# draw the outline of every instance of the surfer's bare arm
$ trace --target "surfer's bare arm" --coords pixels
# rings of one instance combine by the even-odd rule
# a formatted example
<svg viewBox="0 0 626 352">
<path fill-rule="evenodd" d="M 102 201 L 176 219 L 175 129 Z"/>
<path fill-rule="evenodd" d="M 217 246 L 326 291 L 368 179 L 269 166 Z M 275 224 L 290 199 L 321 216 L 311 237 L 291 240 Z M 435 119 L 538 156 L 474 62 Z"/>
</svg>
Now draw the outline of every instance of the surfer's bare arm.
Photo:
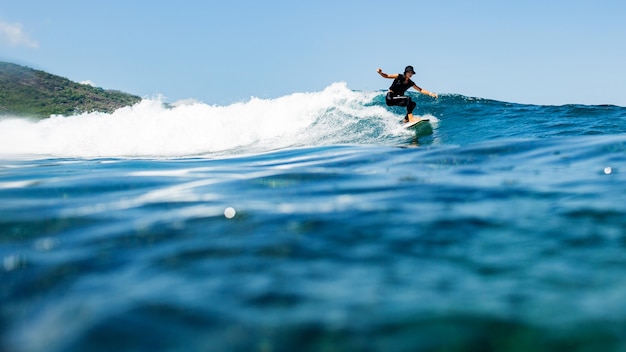
<svg viewBox="0 0 626 352">
<path fill-rule="evenodd" d="M 383 72 L 381 68 L 378 68 L 377 71 L 381 77 L 382 76 L 384 78 L 394 79 L 398 77 L 398 74 L 387 74 Z"/>
<path fill-rule="evenodd" d="M 428 90 L 423 89 L 416 85 L 414 85 L 413 88 L 417 90 L 419 92 L 423 94 L 428 95 L 434 98 L 438 98 L 438 96 L 436 93 L 427 91 Z"/>
</svg>

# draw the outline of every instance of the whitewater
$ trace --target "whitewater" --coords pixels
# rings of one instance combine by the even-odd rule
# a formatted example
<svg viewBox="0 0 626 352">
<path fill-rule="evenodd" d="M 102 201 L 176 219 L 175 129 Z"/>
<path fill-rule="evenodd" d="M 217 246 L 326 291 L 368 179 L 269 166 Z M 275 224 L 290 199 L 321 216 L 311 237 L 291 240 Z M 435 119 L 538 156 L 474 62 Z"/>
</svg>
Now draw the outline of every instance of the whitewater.
<svg viewBox="0 0 626 352">
<path fill-rule="evenodd" d="M 56 116 L 40 121 L 30 121 L 23 119 L 5 119 L 0 122 L 0 154 L 15 155 L 74 157 L 175 157 L 233 155 L 296 147 L 334 144 L 357 143 L 362 144 L 392 142 L 396 137 L 410 134 L 401 130 L 394 115 L 382 106 L 369 104 L 378 92 L 363 93 L 349 90 L 345 83 L 335 83 L 319 93 L 298 93 L 274 99 L 253 98 L 248 101 L 225 106 L 215 106 L 193 101 L 183 101 L 167 105 L 160 99 L 146 99 L 137 105 L 120 109 L 111 114 L 97 112 L 68 117 Z"/>
<path fill-rule="evenodd" d="M 547 106 L 506 102 L 446 93 L 435 99 L 410 92 L 417 104 L 416 115 L 431 121 L 422 128 L 406 131 L 400 125 L 405 109 L 385 106 L 385 91 L 355 91 L 340 81 L 317 92 L 300 92 L 272 99 L 253 98 L 223 107 L 190 100 L 170 103 L 156 97 L 108 114 L 94 113 L 38 120 L 2 117 L 0 125 L 0 350 L 17 352 L 52 351 L 536 351 L 623 351 L 626 347 L 626 278 L 626 108 L 612 105 L 577 105 Z"/>
</svg>

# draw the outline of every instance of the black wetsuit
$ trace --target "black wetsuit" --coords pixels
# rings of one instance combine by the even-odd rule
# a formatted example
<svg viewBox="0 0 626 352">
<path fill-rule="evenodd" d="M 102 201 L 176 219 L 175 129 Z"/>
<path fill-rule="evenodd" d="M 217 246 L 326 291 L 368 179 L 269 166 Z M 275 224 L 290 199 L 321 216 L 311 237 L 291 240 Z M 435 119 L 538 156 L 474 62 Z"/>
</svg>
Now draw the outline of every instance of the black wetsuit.
<svg viewBox="0 0 626 352">
<path fill-rule="evenodd" d="M 407 106 L 407 116 L 412 113 L 416 105 L 409 96 L 405 96 L 404 93 L 411 87 L 415 85 L 415 84 L 412 80 L 408 79 L 407 83 L 405 83 L 405 75 L 399 74 L 397 78 L 396 77 L 390 87 L 386 97 L 386 104 L 389 106 Z"/>
</svg>

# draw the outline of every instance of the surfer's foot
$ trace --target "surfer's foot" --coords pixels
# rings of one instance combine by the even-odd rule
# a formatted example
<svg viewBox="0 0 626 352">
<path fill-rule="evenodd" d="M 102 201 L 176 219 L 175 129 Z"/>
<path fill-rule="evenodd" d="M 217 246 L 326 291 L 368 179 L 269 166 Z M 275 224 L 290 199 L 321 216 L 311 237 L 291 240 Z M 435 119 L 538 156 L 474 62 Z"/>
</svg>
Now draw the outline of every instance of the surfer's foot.
<svg viewBox="0 0 626 352">
<path fill-rule="evenodd" d="M 409 116 L 410 115 L 406 115 L 404 118 L 404 122 L 407 123 L 410 121 Z"/>
<path fill-rule="evenodd" d="M 405 118 L 406 121 L 409 122 L 414 122 L 422 120 L 419 118 L 414 118 L 413 114 L 408 114 Z"/>
</svg>

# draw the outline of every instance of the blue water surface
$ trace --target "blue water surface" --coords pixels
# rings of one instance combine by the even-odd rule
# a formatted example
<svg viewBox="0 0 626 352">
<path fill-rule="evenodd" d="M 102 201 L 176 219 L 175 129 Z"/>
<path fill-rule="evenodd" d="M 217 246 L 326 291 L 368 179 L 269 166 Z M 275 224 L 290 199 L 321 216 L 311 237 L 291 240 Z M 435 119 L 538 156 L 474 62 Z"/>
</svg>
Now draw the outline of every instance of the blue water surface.
<svg viewBox="0 0 626 352">
<path fill-rule="evenodd" d="M 430 128 L 412 133 L 391 128 L 386 120 L 363 112 L 386 110 L 383 92 L 363 101 L 346 100 L 318 115 L 310 129 L 336 125 L 334 135 L 268 146 L 263 151 L 239 145 L 230 150 L 198 152 L 188 155 L 83 157 L 29 155 L 4 156 L 0 164 L 0 325 L 1 351 L 534 351 L 542 350 L 619 351 L 626 349 L 626 178 L 626 108 L 611 106 L 532 106 L 452 95 L 435 100 L 417 96 L 419 115 L 434 118 Z M 401 118 L 401 110 L 388 109 Z"/>
</svg>

